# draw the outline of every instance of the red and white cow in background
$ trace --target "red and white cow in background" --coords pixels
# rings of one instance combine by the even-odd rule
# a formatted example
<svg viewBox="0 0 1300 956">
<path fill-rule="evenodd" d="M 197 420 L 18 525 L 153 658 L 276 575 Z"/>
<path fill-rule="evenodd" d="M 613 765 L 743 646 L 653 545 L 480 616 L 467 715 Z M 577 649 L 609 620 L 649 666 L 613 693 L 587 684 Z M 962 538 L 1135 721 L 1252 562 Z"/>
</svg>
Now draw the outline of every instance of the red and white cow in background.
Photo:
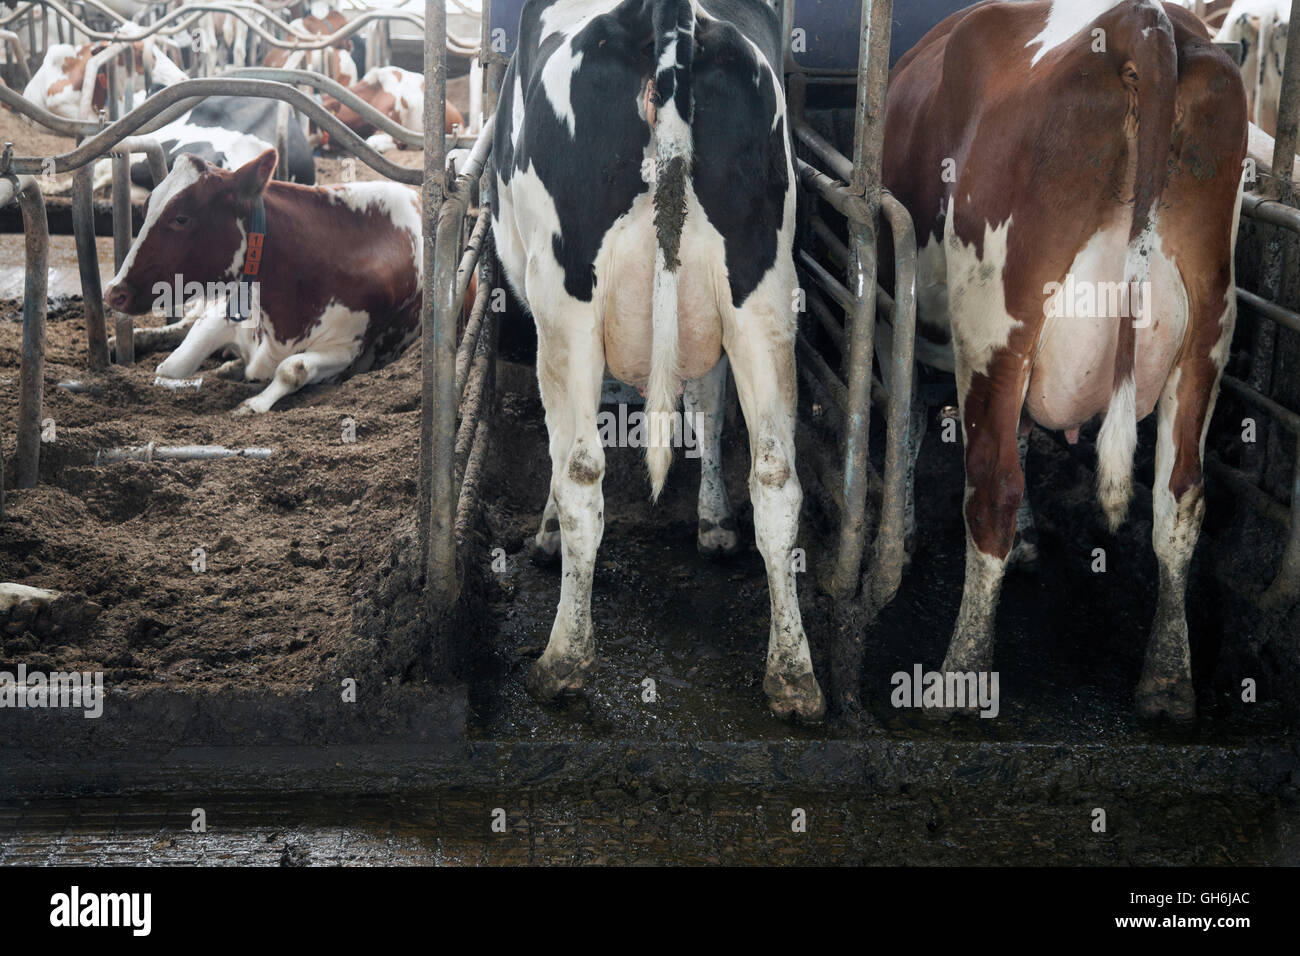
<svg viewBox="0 0 1300 956">
<path fill-rule="evenodd" d="M 351 53 L 351 38 L 342 38 L 321 49 L 296 50 L 292 48 L 273 47 L 267 54 L 262 65 L 277 68 L 294 65 L 290 61 L 295 59 L 298 68 L 314 71 L 348 86 L 358 82 L 358 71 Z M 323 18 L 309 15 L 291 22 L 290 27 L 317 37 L 326 37 L 336 33 L 347 25 L 346 19 L 337 11 L 331 11 Z M 291 32 L 288 38 L 291 42 L 297 42 Z"/>
<path fill-rule="evenodd" d="M 65 44 L 53 44 L 47 50 L 41 66 L 23 90 L 23 96 L 31 102 L 67 119 L 80 120 L 95 120 L 107 101 L 107 73 L 101 70 L 122 48 L 122 44 L 98 43 L 76 46 Z M 157 47 L 152 37 L 133 44 L 138 68 L 148 70 L 151 87 L 169 86 L 189 77 Z M 91 88 L 85 86 L 87 72 L 94 77 Z"/>
<path fill-rule="evenodd" d="M 883 182 L 910 209 L 921 245 L 917 295 L 921 327 L 933 338 L 952 338 L 965 446 L 966 569 L 961 609 L 942 669 L 948 673 L 986 670 L 992 661 L 995 614 L 1025 489 L 1017 437 L 1021 422 L 1073 433 L 1097 415 L 1105 415 L 1098 442 L 1099 498 L 1113 530 L 1123 522 L 1130 501 L 1138 421 L 1159 407 L 1152 539 L 1160 570 L 1159 599 L 1136 700 L 1140 714 L 1191 720 L 1195 711 L 1184 603 L 1188 569 L 1204 515 L 1203 447 L 1236 320 L 1234 256 L 1247 136 L 1245 94 L 1238 69 L 1211 41 L 1202 23 L 1180 7 L 1143 0 L 1058 0 L 982 3 L 946 19 L 897 64 L 888 92 Z M 1077 309 L 1064 290 L 1121 287 L 1141 293 L 1118 308 Z"/>
<path fill-rule="evenodd" d="M 423 131 L 424 78 L 421 74 L 390 66 L 373 68 L 358 82 L 351 86 L 350 90 L 371 106 L 398 124 L 417 131 Z M 363 137 L 368 137 L 375 132 L 375 127 L 350 108 L 331 96 L 324 95 L 321 102 L 324 107 L 337 115 L 341 122 Z M 446 102 L 444 132 L 451 134 L 456 126 L 465 129 L 465 121 L 461 113 L 451 102 Z"/>
<path fill-rule="evenodd" d="M 241 403 L 235 414 L 265 413 L 279 400 L 309 384 L 334 380 L 393 361 L 418 334 L 422 297 L 421 219 L 418 196 L 407 187 L 383 181 L 326 187 L 307 187 L 270 180 L 277 162 L 274 149 L 232 172 L 184 153 L 170 174 L 151 194 L 144 225 L 105 295 L 108 306 L 129 314 L 144 314 L 173 283 L 226 284 L 230 293 L 241 276 L 256 271 L 257 305 L 246 321 L 228 319 L 223 301 L 211 305 L 189 330 L 180 346 L 156 371 L 163 377 L 182 378 L 193 374 L 204 360 L 227 345 L 236 347 L 248 381 L 271 381 L 265 390 Z M 265 217 L 263 240 L 250 242 L 255 205 L 261 199 Z"/>
</svg>

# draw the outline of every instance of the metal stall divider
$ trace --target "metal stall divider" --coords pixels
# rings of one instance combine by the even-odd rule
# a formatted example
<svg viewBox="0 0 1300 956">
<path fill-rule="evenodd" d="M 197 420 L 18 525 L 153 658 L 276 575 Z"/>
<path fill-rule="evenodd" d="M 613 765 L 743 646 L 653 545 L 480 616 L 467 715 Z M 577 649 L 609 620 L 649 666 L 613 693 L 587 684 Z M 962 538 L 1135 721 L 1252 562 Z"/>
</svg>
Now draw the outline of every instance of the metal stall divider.
<svg viewBox="0 0 1300 956">
<path fill-rule="evenodd" d="M 18 424 L 16 451 L 16 488 L 29 488 L 38 483 L 44 372 L 44 343 L 47 297 L 49 235 L 44 202 L 35 178 L 29 175 L 16 176 L 8 171 L 12 145 L 6 142 L 0 170 L 0 207 L 16 199 L 21 207 L 25 236 L 25 271 Z M 3 453 L 0 449 L 0 517 L 4 514 Z"/>
<path fill-rule="evenodd" d="M 460 141 L 444 134 L 447 56 L 445 9 L 439 0 L 427 0 L 425 46 L 424 272 L 426 284 L 422 316 L 422 346 L 420 530 L 424 559 L 424 598 L 427 623 L 433 631 L 459 598 L 466 558 L 464 550 L 479 501 L 479 483 L 489 440 L 489 415 L 493 400 L 497 326 L 489 304 L 496 271 L 490 249 L 490 154 L 495 116 L 488 115 L 462 171 L 447 169 L 447 150 Z M 486 110 L 494 110 L 504 58 L 484 71 Z M 470 282 L 477 269 L 478 282 L 470 314 L 461 332 L 460 323 Z M 491 5 L 483 3 L 484 41 L 478 55 L 487 58 Z M 450 634 L 437 633 L 442 662 L 451 658 Z M 466 222 L 477 192 L 478 210 L 466 239 Z"/>
<path fill-rule="evenodd" d="M 1291 433 L 1297 445 L 1292 473 L 1289 508 L 1264 489 L 1266 442 L 1247 447 L 1241 470 L 1229 465 L 1213 454 L 1206 455 L 1206 468 L 1255 510 L 1289 531 L 1279 569 L 1271 585 L 1257 599 L 1262 606 L 1283 609 L 1300 599 L 1300 414 L 1270 397 L 1279 383 L 1274 380 L 1280 329 L 1300 336 L 1300 314 L 1279 304 L 1284 290 L 1284 262 L 1300 236 L 1300 213 L 1293 181 L 1297 140 L 1300 136 L 1300 30 L 1289 31 L 1271 176 L 1263 179 L 1259 195 L 1247 193 L 1243 198 L 1241 215 L 1275 228 L 1266 245 L 1262 271 L 1263 296 L 1238 288 L 1238 302 L 1261 320 L 1246 381 L 1224 374 L 1222 388 L 1249 406 L 1267 413 L 1275 424 Z M 1291 23 L 1300 15 L 1300 0 L 1292 0 Z"/>
<path fill-rule="evenodd" d="M 812 317 L 841 354 L 842 377 L 803 331 L 797 341 L 802 377 L 838 420 L 839 456 L 834 462 L 813 448 L 812 462 L 839 515 L 839 532 L 833 572 L 826 588 L 837 598 L 863 597 L 874 610 L 891 601 L 900 584 L 904 559 L 904 516 L 909 489 L 907 469 L 914 360 L 916 239 L 910 215 L 881 185 L 884 116 L 893 0 L 861 0 L 854 126 L 854 159 L 846 158 L 808 123 L 805 110 L 809 78 L 845 82 L 842 71 L 802 67 L 793 51 L 795 0 L 784 0 L 782 7 L 789 107 L 793 136 L 827 171 L 801 159 L 796 161 L 798 175 L 811 194 L 845 218 L 848 244 L 843 242 L 815 207 L 808 223 L 827 249 L 829 263 L 820 262 L 807 248 L 798 250 L 798 264 L 809 287 L 804 291 Z M 894 242 L 896 301 L 878 287 L 878 231 L 882 216 Z M 887 422 L 884 480 L 875 473 L 868 456 L 871 403 L 879 407 Z M 879 484 L 881 511 L 867 572 L 861 573 L 868 528 L 867 506 L 869 490 Z M 878 312 L 888 323 L 881 326 L 882 344 L 888 344 L 890 358 L 878 379 L 872 373 Z"/>
</svg>

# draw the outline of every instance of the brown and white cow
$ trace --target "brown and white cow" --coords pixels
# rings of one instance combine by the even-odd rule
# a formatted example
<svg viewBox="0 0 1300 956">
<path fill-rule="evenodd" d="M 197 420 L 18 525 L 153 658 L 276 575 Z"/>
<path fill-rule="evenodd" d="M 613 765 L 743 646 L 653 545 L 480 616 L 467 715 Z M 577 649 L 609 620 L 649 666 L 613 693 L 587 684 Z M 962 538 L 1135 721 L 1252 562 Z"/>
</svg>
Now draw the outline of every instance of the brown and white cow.
<svg viewBox="0 0 1300 956">
<path fill-rule="evenodd" d="M 33 103 L 65 118 L 77 120 L 93 120 L 106 104 L 108 88 L 107 73 L 101 69 L 123 49 L 123 45 L 98 42 L 79 46 L 68 44 L 53 44 L 47 50 L 41 66 L 23 90 L 23 96 Z M 149 72 L 152 86 L 167 86 L 188 78 L 181 69 L 156 47 L 152 38 L 133 43 L 136 62 Z M 89 88 L 84 83 L 88 71 L 94 78 Z"/>
<path fill-rule="evenodd" d="M 358 79 L 358 71 L 350 52 L 351 38 L 341 38 L 321 49 L 299 51 L 292 48 L 273 47 L 264 58 L 263 65 L 270 68 L 279 68 L 287 66 L 299 53 L 303 54 L 298 67 L 316 72 L 336 80 L 346 86 L 356 83 Z M 290 25 L 302 32 L 321 37 L 330 36 L 346 26 L 346 19 L 337 11 L 330 11 L 324 19 L 311 15 L 293 21 Z M 294 35 L 290 34 L 291 41 L 296 42 Z"/>
<path fill-rule="evenodd" d="M 1190 720 L 1195 708 L 1184 605 L 1187 572 L 1204 514 L 1202 450 L 1236 319 L 1233 257 L 1246 151 L 1245 95 L 1239 73 L 1196 18 L 1180 7 L 1139 0 L 982 3 L 946 19 L 897 64 L 887 102 L 884 183 L 908 207 L 917 225 L 921 247 L 917 294 L 923 330 L 953 342 L 965 449 L 966 572 L 961 608 L 943 667 L 946 673 L 984 670 L 991 664 L 996 607 L 1025 489 L 1017 438 L 1021 421 L 1072 434 L 1097 415 L 1105 415 L 1098 444 L 1099 497 L 1112 530 L 1123 522 L 1130 502 L 1137 422 L 1159 407 L 1153 542 L 1160 569 L 1159 599 L 1137 696 L 1140 713 Z"/>
<path fill-rule="evenodd" d="M 364 101 L 397 123 L 413 130 L 422 131 L 423 125 L 424 79 L 422 75 L 396 67 L 372 67 L 361 80 L 350 87 L 350 91 L 356 94 Z M 375 127 L 350 108 L 332 96 L 324 95 L 321 105 L 337 115 L 341 122 L 364 138 L 375 132 Z M 446 102 L 444 132 L 450 134 L 456 126 L 464 127 L 465 121 L 459 110 L 452 103 Z"/>
<path fill-rule="evenodd" d="M 109 307 L 131 314 L 147 313 L 161 296 L 177 301 L 172 289 L 197 283 L 211 302 L 175 352 L 156 369 L 163 377 L 182 378 L 193 374 L 208 356 L 229 345 L 238 350 L 248 381 L 271 381 L 265 390 L 241 403 L 235 414 L 262 413 L 303 386 L 369 370 L 394 359 L 418 333 L 422 294 L 421 221 L 417 194 L 395 183 L 368 182 L 329 187 L 307 187 L 270 180 L 277 163 L 274 149 L 232 172 L 183 153 L 166 179 L 151 194 L 143 228 L 105 294 Z M 241 275 L 257 290 L 248 319 L 228 319 L 223 296 L 238 294 Z M 252 227 L 258 200 L 264 207 L 265 228 L 259 239 Z"/>
</svg>

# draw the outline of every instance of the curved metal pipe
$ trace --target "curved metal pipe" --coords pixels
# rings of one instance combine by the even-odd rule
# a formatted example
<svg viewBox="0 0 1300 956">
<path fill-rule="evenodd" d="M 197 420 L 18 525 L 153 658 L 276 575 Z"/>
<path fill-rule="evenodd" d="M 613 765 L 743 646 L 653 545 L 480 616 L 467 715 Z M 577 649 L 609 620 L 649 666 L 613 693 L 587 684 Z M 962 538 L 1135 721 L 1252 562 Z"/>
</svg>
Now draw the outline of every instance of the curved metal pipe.
<svg viewBox="0 0 1300 956">
<path fill-rule="evenodd" d="M 343 146 L 377 172 L 394 181 L 418 186 L 424 181 L 421 171 L 400 166 L 388 160 L 365 144 L 363 140 L 328 111 L 302 92 L 286 84 L 257 80 L 206 78 L 185 81 L 159 91 L 125 117 L 103 128 L 70 151 L 54 157 L 56 173 L 75 170 L 110 150 L 120 141 L 138 130 L 169 107 L 191 98 L 224 95 L 284 100 L 312 119 Z M 13 172 L 31 174 L 44 172 L 47 159 L 28 157 L 15 157 L 10 167 Z"/>
</svg>

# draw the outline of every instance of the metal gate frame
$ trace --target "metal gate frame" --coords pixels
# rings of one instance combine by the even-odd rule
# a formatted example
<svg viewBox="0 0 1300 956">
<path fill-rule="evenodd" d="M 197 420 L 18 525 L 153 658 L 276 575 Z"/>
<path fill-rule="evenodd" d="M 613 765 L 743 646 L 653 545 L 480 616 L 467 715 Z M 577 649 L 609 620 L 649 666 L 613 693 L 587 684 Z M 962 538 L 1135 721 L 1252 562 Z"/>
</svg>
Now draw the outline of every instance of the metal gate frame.
<svg viewBox="0 0 1300 956">
<path fill-rule="evenodd" d="M 1224 373 L 1221 388 L 1250 407 L 1265 412 L 1271 419 L 1294 436 L 1297 445 L 1292 476 L 1290 506 L 1276 499 L 1262 486 L 1265 466 L 1263 449 L 1249 458 L 1244 469 L 1238 469 L 1207 453 L 1204 467 L 1257 512 L 1288 530 L 1280 566 L 1272 583 L 1256 600 L 1263 607 L 1284 609 L 1300 599 L 1300 414 L 1271 398 L 1276 340 L 1280 328 L 1300 335 L 1300 314 L 1280 305 L 1285 239 L 1279 231 L 1268 239 L 1262 268 L 1264 295 L 1237 288 L 1237 301 L 1261 321 L 1247 382 Z M 1300 133 L 1300 30 L 1291 30 L 1288 39 L 1271 176 L 1263 179 L 1260 193 L 1245 193 L 1242 203 L 1242 216 L 1300 238 L 1300 205 L 1293 182 L 1297 140 Z M 1292 0 L 1291 23 L 1300 18 L 1300 0 Z"/>
<path fill-rule="evenodd" d="M 806 382 L 840 420 L 841 463 L 816 454 L 812 461 L 839 511 L 840 524 L 833 572 L 827 587 L 834 598 L 853 598 L 860 592 L 876 609 L 891 601 L 900 586 L 905 555 L 904 522 L 909 489 L 907 463 L 914 377 L 916 236 L 909 212 L 882 187 L 881 172 L 893 0 L 861 0 L 859 60 L 856 82 L 854 158 L 845 157 L 810 126 L 804 113 L 808 80 L 839 82 L 836 74 L 802 69 L 790 49 L 795 0 L 780 0 L 791 132 L 825 170 L 796 157 L 798 177 L 814 197 L 845 218 L 850 245 L 844 245 L 817 210 L 808 217 L 810 225 L 830 251 L 830 263 L 822 264 L 806 249 L 797 250 L 798 266 L 811 287 L 804 289 L 812 314 L 842 355 L 842 378 L 801 331 L 798 337 L 799 368 Z M 894 247 L 896 301 L 878 287 L 878 237 L 883 226 L 890 230 Z M 885 470 L 882 480 L 869 462 L 869 426 L 873 402 L 886 417 Z M 867 505 L 869 485 L 881 486 L 881 514 L 866 575 L 861 572 L 868 528 Z M 873 376 L 877 313 L 893 327 L 880 337 L 891 356 L 880 377 Z M 845 314 L 842 322 L 833 314 L 836 307 Z"/>
<path fill-rule="evenodd" d="M 489 165 L 497 100 L 508 58 L 492 52 L 490 41 L 491 0 L 483 0 L 480 60 L 483 66 L 485 119 L 463 170 L 448 169 L 447 147 L 464 141 L 426 136 L 422 198 L 425 217 L 423 264 L 426 288 L 423 300 L 420 472 L 420 533 L 424 572 L 424 606 L 427 623 L 436 624 L 459 599 L 466 564 L 469 533 L 480 502 L 479 484 L 489 440 L 488 412 L 494 400 L 497 321 L 488 304 L 497 281 L 495 257 L 489 254 L 493 180 Z M 425 0 L 425 129 L 442 129 L 445 119 L 447 55 L 445 0 Z M 471 312 L 462 329 L 461 322 L 470 279 L 477 271 L 477 286 Z M 475 204 L 478 212 L 467 229 L 467 217 Z M 451 635 L 436 636 L 445 645 Z"/>
</svg>

